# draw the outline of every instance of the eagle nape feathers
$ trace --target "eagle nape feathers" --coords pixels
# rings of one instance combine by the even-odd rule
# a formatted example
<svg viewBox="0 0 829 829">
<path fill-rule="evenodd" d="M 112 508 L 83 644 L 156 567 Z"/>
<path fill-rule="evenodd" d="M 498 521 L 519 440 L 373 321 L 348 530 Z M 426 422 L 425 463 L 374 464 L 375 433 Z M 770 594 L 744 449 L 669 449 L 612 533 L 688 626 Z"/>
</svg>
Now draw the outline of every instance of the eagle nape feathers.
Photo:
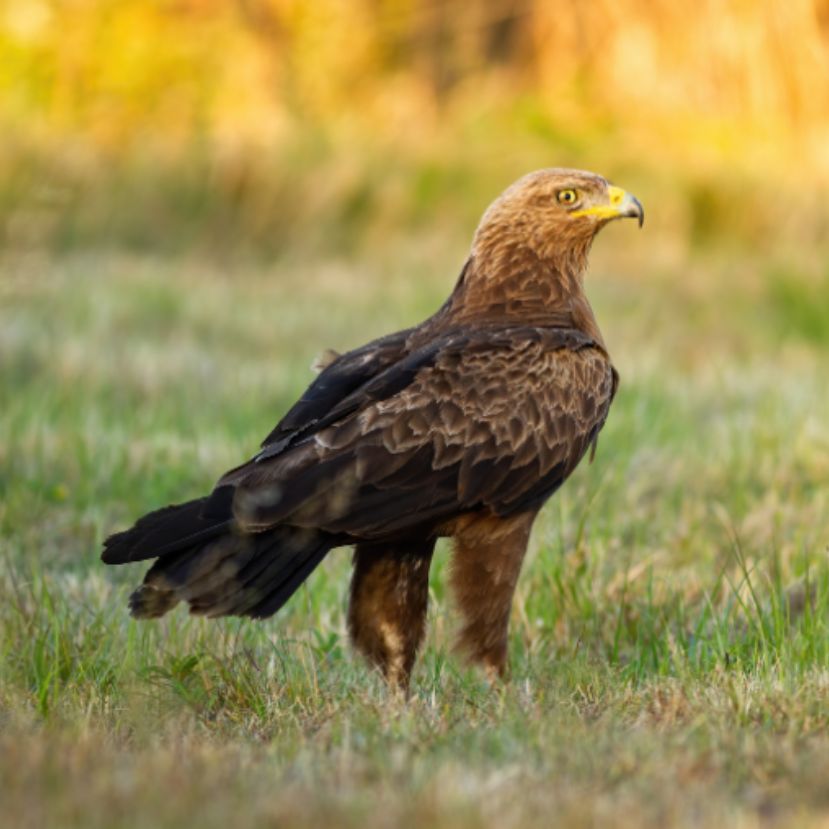
<svg viewBox="0 0 829 829">
<path fill-rule="evenodd" d="M 137 618 L 159 617 L 183 601 L 195 615 L 265 617 L 278 611 L 333 547 L 355 547 L 348 616 L 351 641 L 395 688 L 406 690 L 425 629 L 430 563 L 437 538 L 453 539 L 451 585 L 462 621 L 458 649 L 494 677 L 505 674 L 508 624 L 513 595 L 535 515 L 595 444 L 616 391 L 617 376 L 583 288 L 588 253 L 597 230 L 616 217 L 644 218 L 637 199 L 593 173 L 557 168 L 532 172 L 509 187 L 484 213 L 457 283 L 441 309 L 417 326 L 388 335 L 341 355 L 329 351 L 315 380 L 271 432 L 254 458 L 223 475 L 208 496 L 146 514 L 132 528 L 108 537 L 101 558 L 109 565 L 153 560 L 143 582 L 129 598 L 130 612 Z"/>
</svg>

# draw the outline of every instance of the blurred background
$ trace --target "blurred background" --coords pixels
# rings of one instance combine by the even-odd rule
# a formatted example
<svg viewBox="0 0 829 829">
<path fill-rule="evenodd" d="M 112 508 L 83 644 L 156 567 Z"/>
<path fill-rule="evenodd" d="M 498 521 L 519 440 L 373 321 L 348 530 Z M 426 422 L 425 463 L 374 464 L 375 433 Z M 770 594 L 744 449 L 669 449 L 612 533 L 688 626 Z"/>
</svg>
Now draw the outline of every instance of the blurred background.
<svg viewBox="0 0 829 829">
<path fill-rule="evenodd" d="M 355 815 L 353 825 L 447 825 L 547 825 L 563 785 L 593 826 L 682 811 L 689 825 L 724 802 L 718 825 L 770 825 L 781 802 L 825 812 L 829 748 L 825 700 L 829 603 L 829 0 L 24 0 L 0 0 L 0 709 L 25 730 L 0 752 L 0 778 L 8 777 L 10 826 L 183 826 L 196 813 L 204 826 L 260 825 L 319 801 L 319 825 Z M 477 696 L 449 652 L 454 624 L 441 545 L 431 578 L 429 636 L 415 685 L 432 714 L 389 727 L 370 675 L 348 657 L 344 615 L 350 556 L 335 551 L 277 617 L 265 624 L 191 619 L 181 608 L 151 626 L 130 622 L 124 606 L 143 569 L 102 567 L 101 540 L 152 508 L 205 494 L 223 471 L 247 458 L 313 377 L 309 365 L 326 346 L 342 351 L 425 318 L 451 291 L 482 210 L 513 179 L 544 165 L 596 170 L 635 194 L 646 207 L 647 223 L 613 222 L 595 242 L 586 289 L 622 381 L 593 464 L 583 463 L 538 518 L 515 600 L 511 644 L 515 697 Z M 204 768 L 179 762 L 189 750 L 171 749 L 168 774 L 152 775 L 159 753 L 129 755 L 142 728 L 155 748 L 178 732 L 204 744 Z M 250 755 L 215 753 L 223 735 L 257 747 L 274 740 L 273 763 L 250 777 Z M 453 796 L 482 810 L 482 819 L 432 819 Z M 83 743 L 84 723 L 105 732 Z M 506 811 L 486 812 L 496 797 Z"/>
<path fill-rule="evenodd" d="M 701 246 L 720 244 L 767 251 L 817 246 L 829 231 L 829 0 L 701 0 L 692 4 L 650 0 L 143 0 L 15 0 L 0 7 L 0 229 L 5 255 L 100 246 L 227 257 L 283 255 L 298 251 L 342 255 L 394 244 L 397 238 L 466 239 L 486 203 L 514 178 L 535 167 L 564 165 L 595 169 L 636 192 L 648 207 L 650 253 L 676 265 Z"/>
</svg>

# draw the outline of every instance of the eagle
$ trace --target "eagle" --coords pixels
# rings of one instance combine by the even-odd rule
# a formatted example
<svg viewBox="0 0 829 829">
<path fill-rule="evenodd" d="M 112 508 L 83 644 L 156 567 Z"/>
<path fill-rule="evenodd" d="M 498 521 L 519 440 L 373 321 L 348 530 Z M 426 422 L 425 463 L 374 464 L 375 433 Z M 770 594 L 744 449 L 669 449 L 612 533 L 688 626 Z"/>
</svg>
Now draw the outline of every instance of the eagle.
<svg viewBox="0 0 829 829">
<path fill-rule="evenodd" d="M 559 488 L 598 440 L 619 382 L 583 287 L 588 254 L 597 231 L 620 216 L 644 220 L 642 203 L 598 174 L 556 167 L 530 173 L 507 188 L 485 211 L 454 289 L 439 310 L 419 325 L 382 337 L 344 354 L 327 352 L 318 376 L 278 423 L 251 459 L 223 475 L 209 495 L 152 512 L 105 541 L 102 560 L 109 565 L 154 560 L 128 604 L 134 618 L 158 618 L 183 601 L 195 615 L 265 618 L 277 612 L 334 547 L 354 546 L 347 624 L 352 643 L 394 688 L 406 691 L 425 630 L 430 565 L 438 538 L 452 538 L 451 587 L 460 617 L 457 649 L 494 679 L 506 673 L 510 607 L 534 520 L 545 501 Z"/>
</svg>

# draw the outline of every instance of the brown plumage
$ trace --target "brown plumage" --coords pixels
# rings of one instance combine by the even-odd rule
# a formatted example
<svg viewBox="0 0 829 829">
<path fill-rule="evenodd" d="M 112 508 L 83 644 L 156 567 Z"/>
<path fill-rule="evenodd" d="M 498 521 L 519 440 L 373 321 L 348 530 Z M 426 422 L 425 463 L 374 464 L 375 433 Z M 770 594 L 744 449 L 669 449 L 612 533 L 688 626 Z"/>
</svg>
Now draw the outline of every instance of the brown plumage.
<svg viewBox="0 0 829 829">
<path fill-rule="evenodd" d="M 554 168 L 531 174 L 511 186 L 486 210 L 457 285 L 442 309 L 417 327 L 386 336 L 346 354 L 326 353 L 319 376 L 273 430 L 253 459 L 223 476 L 210 496 L 148 514 L 131 529 L 108 538 L 102 558 L 110 565 L 155 558 L 141 586 L 131 595 L 130 608 L 136 618 L 157 617 L 184 600 L 193 614 L 265 617 L 277 611 L 333 547 L 355 545 L 348 624 L 353 643 L 397 687 L 406 688 L 425 629 L 429 567 L 437 537 L 454 538 L 451 583 L 463 621 L 458 644 L 468 657 L 496 676 L 506 669 L 509 609 L 533 521 L 541 505 L 566 479 L 598 437 L 618 381 L 583 289 L 588 250 L 599 227 L 622 215 L 644 219 L 640 202 L 594 174 Z"/>
</svg>

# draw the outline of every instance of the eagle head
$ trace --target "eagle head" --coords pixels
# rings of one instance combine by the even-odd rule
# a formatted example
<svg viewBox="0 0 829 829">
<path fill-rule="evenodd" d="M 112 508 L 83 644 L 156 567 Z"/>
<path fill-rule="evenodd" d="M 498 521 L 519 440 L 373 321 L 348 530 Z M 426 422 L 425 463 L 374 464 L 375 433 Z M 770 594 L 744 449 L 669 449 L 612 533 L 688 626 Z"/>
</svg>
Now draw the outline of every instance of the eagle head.
<svg viewBox="0 0 829 829">
<path fill-rule="evenodd" d="M 507 249 L 529 248 L 540 258 L 546 260 L 585 256 L 596 233 L 608 222 L 620 218 L 636 218 L 641 228 L 644 220 L 644 209 L 638 199 L 595 173 L 563 168 L 550 168 L 533 172 L 521 178 L 503 192 L 487 209 L 476 232 L 473 250 L 491 255 L 507 253 Z"/>
</svg>

